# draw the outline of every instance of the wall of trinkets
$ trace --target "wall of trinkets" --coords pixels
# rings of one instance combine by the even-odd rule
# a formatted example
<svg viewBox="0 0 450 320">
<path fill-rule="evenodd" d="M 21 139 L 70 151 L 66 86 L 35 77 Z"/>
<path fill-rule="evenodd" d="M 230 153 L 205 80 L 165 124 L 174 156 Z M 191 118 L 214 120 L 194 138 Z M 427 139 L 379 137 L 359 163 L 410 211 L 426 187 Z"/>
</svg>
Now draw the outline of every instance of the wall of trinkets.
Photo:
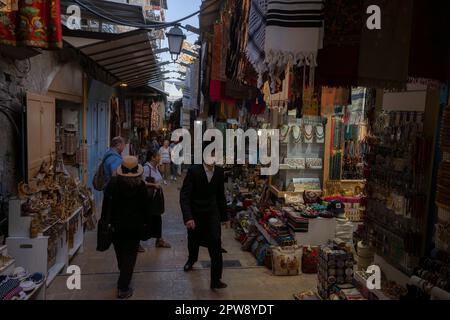
<svg viewBox="0 0 450 320">
<path fill-rule="evenodd" d="M 426 209 L 427 196 L 426 191 L 426 171 L 430 148 L 430 144 L 424 136 L 424 113 L 408 111 L 387 111 L 379 110 L 371 120 L 368 138 L 367 169 L 368 190 L 367 209 L 368 240 L 374 248 L 376 253 L 391 265 L 408 275 L 410 275 L 419 262 L 424 241 L 427 210 Z"/>
<path fill-rule="evenodd" d="M 94 212 L 94 203 L 91 190 L 82 184 L 78 178 L 71 175 L 64 164 L 64 150 L 61 146 L 62 141 L 57 139 L 57 154 L 52 157 L 50 163 L 44 162 L 36 176 L 29 179 L 27 183 L 21 182 L 18 187 L 18 196 L 9 200 L 8 227 L 9 235 L 6 242 L 9 255 L 14 259 L 16 265 L 20 266 L 28 276 L 32 272 L 44 275 L 45 286 L 48 286 L 58 273 L 62 271 L 68 264 L 70 259 L 79 251 L 83 250 L 84 232 L 85 228 L 92 230 L 96 224 Z"/>
</svg>

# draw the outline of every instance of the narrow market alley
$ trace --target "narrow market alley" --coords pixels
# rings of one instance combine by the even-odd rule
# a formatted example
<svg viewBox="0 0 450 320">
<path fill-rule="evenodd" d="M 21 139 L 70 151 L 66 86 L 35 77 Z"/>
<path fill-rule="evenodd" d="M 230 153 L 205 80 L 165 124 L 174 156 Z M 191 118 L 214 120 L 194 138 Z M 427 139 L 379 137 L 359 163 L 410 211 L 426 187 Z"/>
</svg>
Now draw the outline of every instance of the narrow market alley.
<svg viewBox="0 0 450 320">
<path fill-rule="evenodd" d="M 272 275 L 271 271 L 264 267 L 258 267 L 255 259 L 251 253 L 242 251 L 240 247 L 240 243 L 234 240 L 234 229 L 223 229 L 223 247 L 229 252 L 224 255 L 224 280 L 229 286 L 226 290 L 212 291 L 209 287 L 209 258 L 207 250 L 203 247 L 200 251 L 199 261 L 191 272 L 185 274 L 183 267 L 187 258 L 187 244 L 185 227 L 182 221 L 179 203 L 179 190 L 183 181 L 179 178 L 178 182 L 171 182 L 165 188 L 167 210 L 163 217 L 163 237 L 172 245 L 171 249 L 155 248 L 153 238 L 145 243 L 146 252 L 139 254 L 132 283 L 135 293 L 131 299 L 140 300 L 157 300 L 174 299 L 179 300 L 216 299 L 251 300 L 256 299 L 269 300 L 293 300 L 293 294 L 307 290 L 314 290 L 317 285 L 315 274 L 296 277 L 277 277 Z M 88 232 L 85 237 L 84 252 L 78 254 L 69 264 L 81 267 L 81 290 L 69 290 L 66 285 L 68 276 L 63 274 L 58 275 L 47 290 L 47 300 L 93 300 L 116 299 L 116 285 L 118 274 L 116 259 L 112 248 L 104 253 L 95 251 L 96 241 L 96 232 Z"/>
</svg>

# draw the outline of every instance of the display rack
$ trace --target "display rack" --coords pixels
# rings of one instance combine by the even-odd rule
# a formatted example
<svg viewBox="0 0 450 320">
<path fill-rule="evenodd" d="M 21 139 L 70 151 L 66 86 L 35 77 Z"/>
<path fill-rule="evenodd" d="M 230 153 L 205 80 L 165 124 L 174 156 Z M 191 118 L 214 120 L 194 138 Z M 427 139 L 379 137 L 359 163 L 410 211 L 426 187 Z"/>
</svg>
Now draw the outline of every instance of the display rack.
<svg viewBox="0 0 450 320">
<path fill-rule="evenodd" d="M 292 185 L 294 178 L 305 179 L 317 179 L 318 188 L 307 191 L 322 192 L 323 188 L 323 181 L 324 155 L 325 144 L 326 118 L 315 116 L 306 116 L 301 119 L 297 119 L 289 115 L 286 124 L 280 129 L 280 162 L 279 171 L 277 175 L 270 179 L 270 191 L 275 197 L 284 198 L 287 196 L 293 196 L 302 194 L 304 190 L 289 190 L 289 185 Z M 302 159 L 305 163 L 296 166 L 288 163 L 289 161 Z M 308 165 L 308 160 L 318 160 L 319 166 Z M 320 137 L 317 131 L 321 132 Z"/>
<path fill-rule="evenodd" d="M 19 199 L 11 199 L 9 207 L 9 236 L 6 241 L 10 255 L 15 258 L 16 264 L 21 266 L 31 273 L 36 272 L 40 272 L 46 275 L 46 286 L 48 287 L 57 275 L 65 269 L 68 265 L 69 261 L 77 252 L 82 250 L 84 234 L 82 217 L 83 213 L 83 207 L 77 209 L 64 221 L 60 220 L 42 230 L 40 234 L 35 238 L 30 238 L 30 231 L 31 217 L 21 216 L 21 206 L 23 201 Z M 53 263 L 49 263 L 49 236 L 44 235 L 53 228 L 59 227 L 63 225 L 65 229 L 58 237 L 55 241 L 57 245 L 56 257 L 54 259 Z M 74 238 L 73 247 L 69 248 L 67 235 L 69 228 L 69 223 L 79 215 L 77 230 L 73 236 Z"/>
</svg>

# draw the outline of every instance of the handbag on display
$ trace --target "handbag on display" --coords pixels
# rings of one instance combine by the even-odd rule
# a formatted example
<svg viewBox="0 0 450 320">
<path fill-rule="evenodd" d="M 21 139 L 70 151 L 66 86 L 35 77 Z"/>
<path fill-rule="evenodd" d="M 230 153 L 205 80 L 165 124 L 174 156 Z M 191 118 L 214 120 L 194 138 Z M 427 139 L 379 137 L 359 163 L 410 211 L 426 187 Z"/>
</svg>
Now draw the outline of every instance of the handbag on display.
<svg viewBox="0 0 450 320">
<path fill-rule="evenodd" d="M 301 271 L 302 247 L 295 245 L 294 246 L 284 247 L 277 247 L 273 246 L 271 247 L 272 253 L 272 271 L 274 275 L 281 276 L 292 276 L 299 275 Z"/>
<path fill-rule="evenodd" d="M 318 192 L 310 191 L 304 191 L 303 198 L 304 196 L 304 203 L 307 204 L 320 203 L 320 195 Z"/>
<path fill-rule="evenodd" d="M 319 252 L 318 247 L 313 247 L 309 246 L 303 248 L 302 261 L 302 273 L 309 274 L 313 274 L 317 273 L 318 261 L 318 255 L 319 257 L 318 250 Z"/>
</svg>

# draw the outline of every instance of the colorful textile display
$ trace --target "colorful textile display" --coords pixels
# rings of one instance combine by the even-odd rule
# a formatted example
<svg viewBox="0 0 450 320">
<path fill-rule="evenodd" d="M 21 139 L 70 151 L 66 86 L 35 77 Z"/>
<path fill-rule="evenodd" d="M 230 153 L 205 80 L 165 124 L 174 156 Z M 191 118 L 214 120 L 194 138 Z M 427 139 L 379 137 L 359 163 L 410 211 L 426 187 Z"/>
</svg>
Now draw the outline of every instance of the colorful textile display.
<svg viewBox="0 0 450 320">
<path fill-rule="evenodd" d="M 60 10 L 60 0 L 45 1 L 41 0 L 19 0 L 18 5 L 18 10 L 10 12 L 0 12 L 0 44 L 15 46 L 26 46 L 47 49 L 55 49 L 62 48 L 62 30 Z"/>
<path fill-rule="evenodd" d="M 348 88 L 322 87 L 321 100 L 321 112 L 322 116 L 334 114 L 335 106 L 347 106 L 349 99 L 349 95 L 350 93 Z"/>
<path fill-rule="evenodd" d="M 323 34 L 323 18 L 324 2 L 320 0 L 310 1 L 300 0 L 287 0 L 282 2 L 274 0 L 269 0 L 268 5 L 266 18 L 265 49 L 266 56 L 265 60 L 268 65 L 270 76 L 277 78 L 276 69 L 282 70 L 290 61 L 295 65 L 316 65 L 317 51 L 322 48 Z"/>
<path fill-rule="evenodd" d="M 246 53 L 249 60 L 258 74 L 258 80 L 257 87 L 260 88 L 263 86 L 263 75 L 267 70 L 267 66 L 265 63 L 265 54 L 264 50 L 265 34 L 266 22 L 265 18 L 267 11 L 267 4 L 268 0 L 252 0 L 249 18 L 248 35 Z"/>
<path fill-rule="evenodd" d="M 156 131 L 160 129 L 159 126 L 160 122 L 159 107 L 159 103 L 155 102 L 151 104 L 151 129 L 152 131 Z"/>
<path fill-rule="evenodd" d="M 358 81 L 359 85 L 367 87 L 394 88 L 405 88 L 408 77 L 408 68 L 409 54 L 411 39 L 411 30 L 413 11 L 413 1 L 407 0 L 390 1 L 380 0 L 365 0 L 364 5 L 366 8 L 371 5 L 379 5 L 383 17 L 381 30 L 370 30 L 367 28 L 363 28 L 361 40 Z"/>
</svg>

